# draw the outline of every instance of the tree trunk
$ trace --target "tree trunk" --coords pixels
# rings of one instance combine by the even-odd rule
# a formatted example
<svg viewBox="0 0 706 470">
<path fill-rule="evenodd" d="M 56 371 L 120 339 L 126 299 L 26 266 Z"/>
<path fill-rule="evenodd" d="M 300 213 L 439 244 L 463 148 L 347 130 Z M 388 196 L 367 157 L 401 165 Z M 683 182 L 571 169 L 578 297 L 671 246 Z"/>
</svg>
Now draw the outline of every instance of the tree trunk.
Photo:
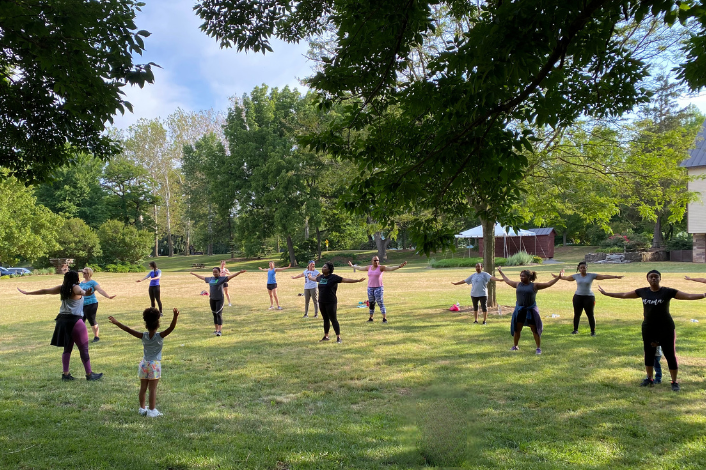
<svg viewBox="0 0 706 470">
<path fill-rule="evenodd" d="M 316 228 L 317 244 L 317 256 L 318 254 L 317 260 L 321 260 L 321 232 L 319 228 L 319 227 Z"/>
<path fill-rule="evenodd" d="M 155 239 L 154 256 L 155 258 L 159 256 L 159 242 L 158 233 L 157 212 L 157 205 L 154 205 L 154 211 L 155 233 Z"/>
<path fill-rule="evenodd" d="M 563 238 L 563 246 L 567 246 L 567 233 L 565 230 L 562 236 Z"/>
<path fill-rule="evenodd" d="M 173 258 L 174 252 L 174 247 L 171 230 L 171 212 L 170 201 L 171 195 L 170 182 L 168 176 L 166 178 L 166 196 L 165 200 L 166 216 L 167 233 L 168 249 L 168 256 Z"/>
<path fill-rule="evenodd" d="M 492 276 L 495 276 L 495 239 L 494 232 L 495 220 L 488 220 L 481 218 L 481 223 L 483 231 L 483 240 L 484 244 L 483 249 L 483 260 L 484 270 Z M 488 284 L 488 292 L 487 307 L 494 307 L 497 305 L 496 298 L 496 288 L 495 281 L 490 281 Z"/>
<path fill-rule="evenodd" d="M 209 241 L 207 249 L 207 253 L 209 256 L 214 254 L 213 253 L 213 240 L 212 217 L 212 209 L 210 204 L 209 203 L 208 210 L 208 225 Z"/>
<path fill-rule="evenodd" d="M 297 262 L 295 256 L 293 243 L 292 239 L 290 235 L 287 235 L 286 239 L 287 243 L 288 253 L 289 251 L 290 264 L 293 266 L 297 266 Z"/>
<path fill-rule="evenodd" d="M 304 239 L 307 240 L 309 239 L 309 221 L 308 216 L 305 220 L 304 231 Z"/>
<path fill-rule="evenodd" d="M 390 239 L 388 238 L 383 239 L 382 232 L 376 232 L 374 235 L 374 239 L 376 244 L 378 253 L 377 254 L 380 260 L 381 265 L 383 260 L 387 260 L 387 256 L 386 251 L 390 241 Z"/>
<path fill-rule="evenodd" d="M 661 218 L 661 214 L 658 214 L 655 224 L 653 233 L 653 237 L 652 248 L 658 248 L 664 245 L 663 240 L 662 233 Z"/>
</svg>

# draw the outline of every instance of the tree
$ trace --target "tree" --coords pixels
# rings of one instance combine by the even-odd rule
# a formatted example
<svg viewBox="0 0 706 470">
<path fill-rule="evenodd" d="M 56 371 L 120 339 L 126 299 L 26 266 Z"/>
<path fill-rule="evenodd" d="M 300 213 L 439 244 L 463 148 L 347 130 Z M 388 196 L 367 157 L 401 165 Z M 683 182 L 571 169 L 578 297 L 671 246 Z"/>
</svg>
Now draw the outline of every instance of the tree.
<svg viewBox="0 0 706 470">
<path fill-rule="evenodd" d="M 39 203 L 65 218 L 80 218 L 90 226 L 96 228 L 108 219 L 108 210 L 106 206 L 106 193 L 101 185 L 101 181 L 105 164 L 100 160 L 88 154 L 79 154 L 75 164 L 67 164 L 57 168 L 45 182 L 35 186 L 35 194 Z"/>
<path fill-rule="evenodd" d="M 151 250 L 152 238 L 150 232 L 146 230 L 140 230 L 133 226 L 125 224 L 117 220 L 109 220 L 100 226 L 97 233 L 99 238 L 103 253 L 103 261 L 106 263 L 114 263 L 133 264 L 137 263 L 148 256 Z"/>
<path fill-rule="evenodd" d="M 118 111 L 132 110 L 132 105 L 124 99 L 121 88 L 127 85 L 142 85 L 153 82 L 152 64 L 133 64 L 133 53 L 141 54 L 144 48 L 143 38 L 150 35 L 147 31 L 137 29 L 133 19 L 143 3 L 130 0 L 83 1 L 79 0 L 52 1 L 29 0 L 0 2 L 0 165 L 23 181 L 44 180 L 55 169 L 67 163 L 74 163 L 79 152 L 89 153 L 104 161 L 120 152 L 120 146 L 103 133 L 106 123 Z"/>
<path fill-rule="evenodd" d="M 33 261 L 45 255 L 58 247 L 57 238 L 63 223 L 62 219 L 43 206 L 36 203 L 32 188 L 25 187 L 17 178 L 4 174 L 0 181 L 0 262 L 4 263 L 13 264 L 22 259 Z"/>
<path fill-rule="evenodd" d="M 155 206 L 159 199 L 152 191 L 153 184 L 146 169 L 123 157 L 119 157 L 112 160 L 105 169 L 103 180 L 103 187 L 108 194 L 106 201 L 110 217 L 120 219 L 123 223 L 134 225 L 139 228 L 153 227 L 153 220 L 150 214 L 150 207 Z"/>
<path fill-rule="evenodd" d="M 80 267 L 90 263 L 96 263 L 102 255 L 99 238 L 95 231 L 81 219 L 77 218 L 63 220 L 65 221 L 59 229 L 57 237 L 58 248 L 52 250 L 48 253 L 48 257 L 53 258 L 73 258 L 75 261 L 75 266 Z"/>
</svg>

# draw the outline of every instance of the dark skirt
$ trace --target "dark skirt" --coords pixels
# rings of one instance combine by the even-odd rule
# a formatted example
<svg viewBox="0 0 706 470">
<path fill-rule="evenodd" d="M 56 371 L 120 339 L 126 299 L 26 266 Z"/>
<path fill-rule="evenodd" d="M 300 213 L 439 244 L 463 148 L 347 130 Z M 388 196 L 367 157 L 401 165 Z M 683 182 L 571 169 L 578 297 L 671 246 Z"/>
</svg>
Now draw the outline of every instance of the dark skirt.
<svg viewBox="0 0 706 470">
<path fill-rule="evenodd" d="M 63 347 L 71 343 L 72 339 L 72 332 L 76 323 L 83 318 L 75 315 L 65 314 L 59 314 L 56 318 L 56 323 L 54 332 L 50 344 L 59 347 Z"/>
</svg>

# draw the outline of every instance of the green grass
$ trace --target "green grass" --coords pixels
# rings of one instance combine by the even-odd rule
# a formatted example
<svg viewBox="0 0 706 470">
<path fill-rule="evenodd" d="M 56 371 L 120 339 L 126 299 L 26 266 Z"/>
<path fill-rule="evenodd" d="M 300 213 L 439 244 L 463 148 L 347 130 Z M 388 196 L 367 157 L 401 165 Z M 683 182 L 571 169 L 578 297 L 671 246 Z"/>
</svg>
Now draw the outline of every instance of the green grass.
<svg viewBox="0 0 706 470">
<path fill-rule="evenodd" d="M 698 469 L 706 467 L 706 394 L 704 301 L 673 301 L 672 311 L 677 327 L 682 393 L 671 393 L 668 383 L 648 390 L 636 386 L 644 376 L 640 338 L 641 304 L 637 301 L 597 297 L 598 337 L 589 337 L 585 317 L 578 336 L 570 335 L 572 283 L 562 282 L 538 295 L 538 304 L 545 320 L 542 356 L 535 356 L 530 334 L 522 335 L 519 353 L 510 353 L 509 316 L 491 313 L 488 326 L 473 325 L 467 310 L 469 287 L 449 284 L 467 277 L 473 269 L 429 270 L 424 259 L 414 260 L 405 269 L 384 275 L 390 324 L 367 323 L 367 310 L 355 308 L 365 297 L 365 284 L 346 284 L 339 286 L 339 313 L 344 344 L 320 344 L 321 319 L 303 319 L 302 281 L 288 278 L 300 269 L 278 273 L 282 311 L 269 311 L 264 272 L 247 272 L 230 283 L 234 306 L 224 310 L 224 337 L 214 338 L 207 299 L 197 294 L 206 286 L 186 273 L 194 257 L 159 260 L 163 275 L 164 325 L 171 319 L 165 309 L 177 306 L 183 311 L 175 332 L 164 341 L 163 374 L 156 403 L 165 416 L 153 420 L 138 416 L 136 367 L 142 355 L 140 342 L 106 322 L 109 314 L 141 330 L 141 311 L 147 303 L 147 286 L 133 282 L 140 275 L 99 273 L 96 278 L 115 300 L 100 299 L 101 342 L 90 346 L 94 371 L 106 373 L 102 382 L 61 382 L 60 349 L 49 345 L 59 301 L 55 296 L 20 296 L 15 287 L 34 289 L 56 285 L 60 278 L 44 276 L 0 281 L 0 290 L 4 303 L 0 322 L 0 468 L 211 469 L 445 468 L 550 469 Z M 682 280 L 685 273 L 703 277 L 692 263 L 638 263 L 613 266 L 591 266 L 598 272 L 626 274 L 625 279 L 600 282 L 609 291 L 623 291 L 646 285 L 643 274 L 655 266 L 665 274 L 663 284 L 691 292 L 704 291 L 703 285 Z M 505 306 L 515 303 L 512 289 L 501 285 L 498 300 Z M 562 266 L 536 266 L 542 282 Z M 83 374 L 76 351 L 70 368 L 77 378 Z M 465 307 L 462 312 L 449 312 L 447 307 L 458 301 Z M 521 268 L 507 268 L 504 272 L 516 279 Z M 357 277 L 349 269 L 337 268 L 338 275 Z"/>
</svg>

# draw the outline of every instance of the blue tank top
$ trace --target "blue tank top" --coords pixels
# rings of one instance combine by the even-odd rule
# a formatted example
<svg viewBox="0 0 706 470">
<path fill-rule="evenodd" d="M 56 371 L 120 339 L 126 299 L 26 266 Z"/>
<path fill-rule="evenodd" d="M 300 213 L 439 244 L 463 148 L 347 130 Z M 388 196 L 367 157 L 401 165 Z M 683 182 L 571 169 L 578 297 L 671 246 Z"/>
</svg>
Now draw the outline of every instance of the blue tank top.
<svg viewBox="0 0 706 470">
<path fill-rule="evenodd" d="M 275 269 L 272 269 L 268 270 L 268 276 L 267 283 L 270 284 L 275 284 L 277 283 L 276 278 L 276 273 Z"/>
<path fill-rule="evenodd" d="M 536 304 L 536 293 L 534 289 L 534 284 L 531 282 L 526 285 L 520 282 L 517 286 L 516 291 L 516 301 L 518 306 L 530 307 Z"/>
</svg>

